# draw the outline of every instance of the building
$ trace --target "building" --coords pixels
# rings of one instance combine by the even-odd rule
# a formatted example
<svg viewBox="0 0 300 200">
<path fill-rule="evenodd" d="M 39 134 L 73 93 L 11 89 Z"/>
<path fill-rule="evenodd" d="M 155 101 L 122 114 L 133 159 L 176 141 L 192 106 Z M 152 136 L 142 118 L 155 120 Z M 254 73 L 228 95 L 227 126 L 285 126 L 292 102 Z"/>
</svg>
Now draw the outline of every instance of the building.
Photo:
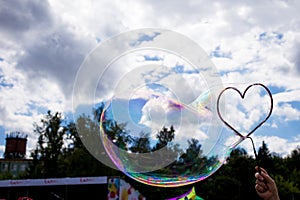
<svg viewBox="0 0 300 200">
<path fill-rule="evenodd" d="M 30 159 L 26 159 L 26 153 L 27 135 L 24 134 L 20 132 L 12 132 L 9 134 L 7 134 L 6 141 L 4 156 L 4 158 L 0 160 L 0 173 L 3 174 L 7 173 L 12 175 L 14 178 L 18 177 L 21 173 L 25 172 L 32 160 Z"/>
</svg>

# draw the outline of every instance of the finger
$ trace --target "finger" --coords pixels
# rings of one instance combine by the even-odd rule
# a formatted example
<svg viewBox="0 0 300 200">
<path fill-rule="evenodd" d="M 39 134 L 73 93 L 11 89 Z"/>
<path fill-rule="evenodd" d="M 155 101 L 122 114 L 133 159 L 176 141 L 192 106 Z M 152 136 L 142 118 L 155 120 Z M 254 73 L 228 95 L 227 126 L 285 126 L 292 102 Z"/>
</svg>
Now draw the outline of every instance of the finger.
<svg viewBox="0 0 300 200">
<path fill-rule="evenodd" d="M 261 168 L 258 166 L 256 166 L 255 169 L 258 173 L 261 173 Z"/>
<path fill-rule="evenodd" d="M 264 182 L 257 180 L 256 182 L 256 186 L 257 185 L 265 189 L 266 191 L 268 188 L 268 187 L 265 182 Z"/>
<path fill-rule="evenodd" d="M 257 171 L 259 167 L 261 171 L 261 173 L 257 173 L 256 172 L 255 177 L 261 180 L 262 181 L 264 180 L 269 183 L 274 183 L 274 180 L 270 177 L 265 169 L 261 167 L 256 166 L 255 168 Z"/>
<path fill-rule="evenodd" d="M 268 172 L 263 168 L 258 166 L 256 166 L 255 169 L 258 173 L 260 171 L 261 172 L 262 171 L 266 173 Z"/>
<path fill-rule="evenodd" d="M 261 181 L 265 181 L 264 180 L 263 176 L 259 173 L 257 173 L 259 172 L 255 173 L 256 180 L 257 179 Z"/>
<path fill-rule="evenodd" d="M 257 184 L 255 186 L 256 191 L 260 193 L 263 193 L 267 190 L 265 188 Z"/>
<path fill-rule="evenodd" d="M 266 170 L 264 168 L 260 167 L 259 167 L 262 173 L 263 171 L 264 173 L 268 174 Z"/>
<path fill-rule="evenodd" d="M 274 180 L 267 174 L 269 173 L 262 172 L 261 175 L 267 183 L 274 183 Z"/>
</svg>

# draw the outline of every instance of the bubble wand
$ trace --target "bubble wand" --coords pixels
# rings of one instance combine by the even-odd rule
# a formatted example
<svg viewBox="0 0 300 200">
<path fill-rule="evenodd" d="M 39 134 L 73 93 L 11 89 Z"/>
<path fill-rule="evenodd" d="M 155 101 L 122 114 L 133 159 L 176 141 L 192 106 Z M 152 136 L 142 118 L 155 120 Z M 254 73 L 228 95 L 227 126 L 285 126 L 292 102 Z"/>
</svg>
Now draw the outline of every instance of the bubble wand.
<svg viewBox="0 0 300 200">
<path fill-rule="evenodd" d="M 242 94 L 237 88 L 233 87 L 226 87 L 226 88 L 222 90 L 218 97 L 217 102 L 217 112 L 219 117 L 224 124 L 232 130 L 233 130 L 235 134 L 241 137 L 241 140 L 244 140 L 248 138 L 251 140 L 252 145 L 255 157 L 256 163 L 258 167 L 258 172 L 261 173 L 260 165 L 258 157 L 253 140 L 250 136 L 253 132 L 257 130 L 261 125 L 267 121 L 267 120 L 271 115 L 273 108 L 273 100 L 272 95 L 269 89 L 264 85 L 260 83 L 255 83 L 253 84 L 248 86 Z M 219 109 L 220 99 L 224 92 L 228 90 L 233 90 L 237 92 L 243 100 L 244 98 L 246 93 L 252 86 L 259 86 L 264 88 L 264 90 L 266 90 L 270 98 L 270 108 L 267 116 L 255 127 L 246 135 L 244 135 L 242 134 L 226 121 L 222 116 Z"/>
</svg>

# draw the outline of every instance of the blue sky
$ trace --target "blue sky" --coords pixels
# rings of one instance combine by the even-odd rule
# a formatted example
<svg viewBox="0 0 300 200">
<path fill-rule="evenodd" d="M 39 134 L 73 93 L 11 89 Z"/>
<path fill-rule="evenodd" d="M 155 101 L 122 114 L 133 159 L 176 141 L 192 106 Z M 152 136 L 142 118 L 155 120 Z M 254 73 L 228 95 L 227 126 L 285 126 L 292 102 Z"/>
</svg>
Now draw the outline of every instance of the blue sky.
<svg viewBox="0 0 300 200">
<path fill-rule="evenodd" d="M 144 0 L 114 1 L 105 0 L 101 1 L 84 0 L 68 1 L 22 1 L 12 0 L 2 2 L 0 8 L 0 155 L 4 154 L 5 134 L 14 131 L 19 131 L 28 133 L 28 152 L 35 147 L 37 136 L 33 132 L 33 122 L 38 122 L 48 110 L 65 112 L 69 118 L 72 111 L 72 91 L 76 75 L 85 57 L 101 43 L 121 33 L 135 29 L 153 27 L 172 30 L 184 35 L 196 42 L 209 56 L 217 69 L 224 84 L 230 83 L 237 86 L 241 83 L 249 84 L 260 82 L 268 86 L 273 94 L 274 102 L 274 109 L 271 117 L 265 126 L 261 127 L 253 136 L 256 146 L 260 146 L 263 140 L 267 142 L 269 149 L 282 155 L 287 155 L 300 144 L 300 24 L 300 1 L 261 1 L 257 0 L 237 1 L 233 4 L 231 0 L 219 1 L 196 1 L 192 0 L 184 1 L 148 1 Z M 155 34 L 151 37 L 143 34 L 140 39 L 144 41 L 148 41 L 161 35 Z M 149 55 L 146 59 L 152 58 L 152 62 L 160 62 L 162 58 Z M 250 151 L 250 143 L 245 141 L 242 145 Z"/>
</svg>

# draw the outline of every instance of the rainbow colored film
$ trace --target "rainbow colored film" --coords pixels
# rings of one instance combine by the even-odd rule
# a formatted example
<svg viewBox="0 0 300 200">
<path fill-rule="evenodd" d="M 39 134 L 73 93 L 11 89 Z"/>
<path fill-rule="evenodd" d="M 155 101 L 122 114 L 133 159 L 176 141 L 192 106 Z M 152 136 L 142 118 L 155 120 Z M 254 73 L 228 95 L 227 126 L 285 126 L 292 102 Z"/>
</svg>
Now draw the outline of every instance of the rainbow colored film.
<svg viewBox="0 0 300 200">
<path fill-rule="evenodd" d="M 173 187 L 190 184 L 205 179 L 221 167 L 233 148 L 233 144 L 240 142 L 239 138 L 233 134 L 222 131 L 222 127 L 216 115 L 215 106 L 212 102 L 212 91 L 206 90 L 197 98 L 189 104 L 185 104 L 174 98 L 164 87 L 157 85 L 146 85 L 139 88 L 127 99 L 120 98 L 116 95 L 108 102 L 101 117 L 101 135 L 103 144 L 111 159 L 120 170 L 130 177 L 145 184 L 156 186 Z"/>
</svg>

